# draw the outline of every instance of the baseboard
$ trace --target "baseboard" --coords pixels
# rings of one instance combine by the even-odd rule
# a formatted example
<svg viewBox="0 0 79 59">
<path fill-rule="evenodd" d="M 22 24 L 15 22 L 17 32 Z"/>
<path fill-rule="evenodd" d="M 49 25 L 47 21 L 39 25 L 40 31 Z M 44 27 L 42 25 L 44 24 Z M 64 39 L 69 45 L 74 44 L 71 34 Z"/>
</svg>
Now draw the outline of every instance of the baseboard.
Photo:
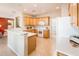
<svg viewBox="0 0 79 59">
<path fill-rule="evenodd" d="M 21 56 L 9 45 L 8 46 L 17 56 Z"/>
</svg>

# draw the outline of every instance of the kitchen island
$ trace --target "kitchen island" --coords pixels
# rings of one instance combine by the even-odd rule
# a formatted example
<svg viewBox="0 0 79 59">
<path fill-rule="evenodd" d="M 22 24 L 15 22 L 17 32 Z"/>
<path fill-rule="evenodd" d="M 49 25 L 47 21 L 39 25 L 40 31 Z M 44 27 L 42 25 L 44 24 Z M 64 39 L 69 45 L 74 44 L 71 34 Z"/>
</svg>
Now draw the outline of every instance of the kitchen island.
<svg viewBox="0 0 79 59">
<path fill-rule="evenodd" d="M 23 31 L 20 29 L 9 29 L 11 30 L 7 30 L 8 34 L 8 38 L 7 36 L 8 40 L 8 46 L 16 55 L 21 56 L 26 56 L 33 52 L 35 50 L 36 46 L 36 42 L 37 36 L 36 38 L 36 33 L 27 32 Z"/>
</svg>

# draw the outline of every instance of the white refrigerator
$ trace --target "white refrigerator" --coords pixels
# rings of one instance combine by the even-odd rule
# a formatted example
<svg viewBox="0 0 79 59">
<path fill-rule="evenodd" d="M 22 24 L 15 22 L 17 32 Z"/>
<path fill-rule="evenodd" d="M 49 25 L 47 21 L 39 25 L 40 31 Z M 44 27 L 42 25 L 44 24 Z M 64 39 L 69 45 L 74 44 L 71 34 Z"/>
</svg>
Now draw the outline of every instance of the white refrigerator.
<svg viewBox="0 0 79 59">
<path fill-rule="evenodd" d="M 64 17 L 59 17 L 52 19 L 52 25 L 51 29 L 52 27 L 52 32 L 55 33 L 56 37 L 59 37 L 57 38 L 62 37 L 70 37 L 73 33 L 72 27 L 73 28 L 72 22 L 73 24 L 72 19 L 73 21 L 72 17 L 68 16 Z"/>
<path fill-rule="evenodd" d="M 67 38 L 68 38 L 72 35 L 73 31 L 72 29 L 73 27 L 72 22 L 73 24 L 72 19 L 73 21 L 72 17 L 66 16 L 68 17 L 59 17 L 52 19 L 52 24 L 51 22 L 52 26 L 51 29 L 52 27 L 52 33 L 56 34 L 55 35 L 55 39 L 54 39 L 56 43 L 55 45 L 56 51 L 57 52 L 64 52 L 62 51 L 66 49 L 64 48 L 66 48 L 69 41 Z M 66 44 L 64 43 L 67 42 Z M 52 36 L 53 36 L 53 35 L 52 34 Z M 52 37 L 52 39 L 53 39 L 53 38 Z M 64 39 L 65 38 L 67 39 Z M 57 54 L 57 53 L 56 52 L 56 54 Z"/>
</svg>

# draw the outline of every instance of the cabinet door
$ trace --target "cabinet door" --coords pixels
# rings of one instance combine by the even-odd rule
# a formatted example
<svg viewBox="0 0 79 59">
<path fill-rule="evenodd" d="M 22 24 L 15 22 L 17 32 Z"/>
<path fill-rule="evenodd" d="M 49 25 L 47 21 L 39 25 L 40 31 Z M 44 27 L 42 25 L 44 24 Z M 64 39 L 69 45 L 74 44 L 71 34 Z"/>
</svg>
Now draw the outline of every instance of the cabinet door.
<svg viewBox="0 0 79 59">
<path fill-rule="evenodd" d="M 69 15 L 73 17 L 73 25 L 76 26 L 77 26 L 77 15 L 78 17 L 77 12 L 77 4 L 72 4 L 74 3 L 70 4 L 69 11 L 70 9 L 70 14 Z"/>
<path fill-rule="evenodd" d="M 78 17 L 77 22 L 78 20 L 77 24 L 79 28 L 79 3 L 76 5 L 78 5 L 77 8 L 78 6 L 77 13 Z"/>
<path fill-rule="evenodd" d="M 14 33 L 10 31 L 8 31 L 8 45 L 10 45 L 13 49 L 14 47 Z"/>
<path fill-rule="evenodd" d="M 24 36 L 20 34 L 15 34 L 16 36 L 16 49 L 15 49 L 18 54 L 19 55 L 23 56 L 24 54 Z"/>
<path fill-rule="evenodd" d="M 34 21 L 35 25 L 38 25 L 40 20 L 40 18 L 35 18 Z"/>
<path fill-rule="evenodd" d="M 35 18 L 33 18 L 33 25 L 37 25 L 37 19 Z"/>
<path fill-rule="evenodd" d="M 69 4 L 69 16 L 73 16 L 73 4 Z"/>
<path fill-rule="evenodd" d="M 76 27 L 77 26 L 77 4 L 73 6 L 73 23 Z"/>
<path fill-rule="evenodd" d="M 24 17 L 24 25 L 30 25 L 30 17 Z"/>
<path fill-rule="evenodd" d="M 34 22 L 32 17 L 30 17 L 29 21 L 29 25 L 34 25 Z"/>
<path fill-rule="evenodd" d="M 35 25 L 35 22 L 33 17 L 31 20 L 31 24 L 34 25 Z"/>
<path fill-rule="evenodd" d="M 43 36 L 45 37 L 43 38 L 49 38 L 49 30 L 44 30 Z"/>
<path fill-rule="evenodd" d="M 33 52 L 36 48 L 36 41 L 37 37 L 35 36 L 30 36 L 32 37 L 28 37 L 28 55 Z"/>
</svg>

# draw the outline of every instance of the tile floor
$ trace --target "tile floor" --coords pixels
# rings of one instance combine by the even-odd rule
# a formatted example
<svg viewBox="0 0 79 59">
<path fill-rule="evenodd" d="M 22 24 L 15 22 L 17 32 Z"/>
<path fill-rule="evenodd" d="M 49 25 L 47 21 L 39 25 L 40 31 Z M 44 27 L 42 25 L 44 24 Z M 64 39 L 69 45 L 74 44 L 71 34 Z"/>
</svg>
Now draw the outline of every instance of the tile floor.
<svg viewBox="0 0 79 59">
<path fill-rule="evenodd" d="M 51 39 L 38 38 L 37 39 L 37 45 L 36 50 L 31 53 L 30 56 L 49 56 L 53 55 L 53 49 L 52 51 L 53 47 L 52 49 L 53 45 L 52 46 L 53 43 Z M 16 56 L 16 54 L 14 53 L 8 48 L 7 43 L 7 38 L 5 36 L 4 38 L 0 38 L 0 56 Z"/>
<path fill-rule="evenodd" d="M 53 43 L 51 39 L 39 38 L 37 38 L 37 45 L 36 50 L 31 53 L 30 56 L 52 56 L 53 54 Z"/>
<path fill-rule="evenodd" d="M 16 56 L 16 54 L 11 51 L 8 47 L 7 45 L 7 41 L 6 37 L 2 37 L 4 38 L 0 38 L 0 56 Z"/>
</svg>

